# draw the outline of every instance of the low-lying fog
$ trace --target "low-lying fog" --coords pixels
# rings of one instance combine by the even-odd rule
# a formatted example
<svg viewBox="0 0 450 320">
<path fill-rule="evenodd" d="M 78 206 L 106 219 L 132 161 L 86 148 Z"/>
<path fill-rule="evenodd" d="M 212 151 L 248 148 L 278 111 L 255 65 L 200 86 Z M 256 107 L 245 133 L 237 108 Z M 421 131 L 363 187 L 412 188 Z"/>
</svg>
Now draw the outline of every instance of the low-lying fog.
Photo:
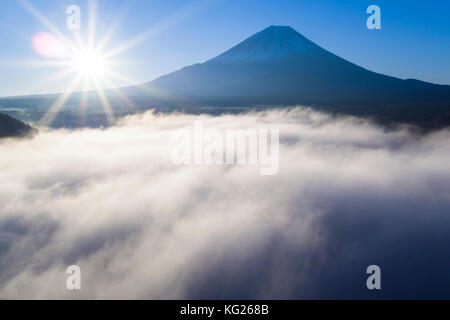
<svg viewBox="0 0 450 320">
<path fill-rule="evenodd" d="M 304 108 L 296 108 L 240 115 L 208 116 L 144 114 L 125 118 L 117 126 L 102 130 L 88 129 L 72 131 L 42 129 L 35 138 L 26 140 L 4 140 L 0 146 L 0 298 L 141 298 L 160 299 L 183 298 L 262 298 L 427 298 L 450 297 L 450 131 L 442 131 L 424 136 L 416 136 L 405 130 L 388 131 L 364 121 L 351 118 L 335 118 Z M 195 119 L 212 128 L 276 128 L 280 130 L 279 171 L 276 175 L 262 176 L 257 165 L 176 165 L 170 160 L 174 142 L 171 135 L 175 129 L 191 127 Z M 366 267 L 373 264 L 381 266 L 381 291 L 369 291 L 366 287 Z M 81 266 L 82 290 L 66 290 L 66 268 L 73 264 Z"/>
</svg>

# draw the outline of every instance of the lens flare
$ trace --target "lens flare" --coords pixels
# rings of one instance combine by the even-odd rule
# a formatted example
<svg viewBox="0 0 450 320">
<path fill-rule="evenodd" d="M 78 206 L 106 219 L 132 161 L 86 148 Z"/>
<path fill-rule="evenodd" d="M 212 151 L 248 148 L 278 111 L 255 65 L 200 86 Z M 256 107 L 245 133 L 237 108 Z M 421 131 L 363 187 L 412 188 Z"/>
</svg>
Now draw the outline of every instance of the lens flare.
<svg viewBox="0 0 450 320">
<path fill-rule="evenodd" d="M 33 36 L 32 41 L 32 45 L 35 52 L 45 58 L 62 58 L 68 53 L 63 43 L 58 38 L 53 35 L 49 33 L 44 32 L 40 32 Z"/>
</svg>

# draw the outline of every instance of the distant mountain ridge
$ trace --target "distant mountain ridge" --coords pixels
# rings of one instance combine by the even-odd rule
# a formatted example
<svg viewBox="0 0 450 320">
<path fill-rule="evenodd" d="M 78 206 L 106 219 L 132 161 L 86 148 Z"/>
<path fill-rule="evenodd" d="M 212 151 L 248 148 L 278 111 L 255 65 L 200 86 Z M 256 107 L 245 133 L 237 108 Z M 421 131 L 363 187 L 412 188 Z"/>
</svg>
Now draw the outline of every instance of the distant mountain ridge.
<svg viewBox="0 0 450 320">
<path fill-rule="evenodd" d="M 37 130 L 26 124 L 12 117 L 5 114 L 0 113 L 0 138 L 13 137 L 23 137 L 37 132 Z"/>
</svg>

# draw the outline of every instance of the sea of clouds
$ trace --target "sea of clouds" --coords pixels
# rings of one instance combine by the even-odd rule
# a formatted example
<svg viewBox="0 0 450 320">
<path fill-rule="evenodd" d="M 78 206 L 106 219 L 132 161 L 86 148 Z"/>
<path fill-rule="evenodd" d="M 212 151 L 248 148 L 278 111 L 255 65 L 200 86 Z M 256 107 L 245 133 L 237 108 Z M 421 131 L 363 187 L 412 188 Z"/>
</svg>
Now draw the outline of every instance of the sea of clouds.
<svg viewBox="0 0 450 320">
<path fill-rule="evenodd" d="M 0 298 L 39 298 L 86 299 L 119 298 L 171 299 L 224 298 L 244 299 L 353 298 L 450 298 L 450 132 L 446 130 L 419 136 L 405 129 L 387 130 L 365 121 L 347 117 L 336 118 L 302 107 L 237 115 L 197 116 L 180 114 L 158 115 L 151 112 L 122 119 L 116 126 L 107 129 L 57 130 L 42 130 L 35 138 L 23 140 L 3 140 L 0 144 Z M 194 120 L 201 120 L 205 126 L 217 128 L 280 128 L 280 167 L 277 175 L 261 177 L 258 166 L 242 165 L 175 165 L 171 160 L 173 130 L 192 126 Z M 366 287 L 366 267 L 373 264 L 381 266 L 381 291 L 369 291 Z M 73 264 L 81 266 L 82 290 L 66 290 L 66 268 Z"/>
</svg>

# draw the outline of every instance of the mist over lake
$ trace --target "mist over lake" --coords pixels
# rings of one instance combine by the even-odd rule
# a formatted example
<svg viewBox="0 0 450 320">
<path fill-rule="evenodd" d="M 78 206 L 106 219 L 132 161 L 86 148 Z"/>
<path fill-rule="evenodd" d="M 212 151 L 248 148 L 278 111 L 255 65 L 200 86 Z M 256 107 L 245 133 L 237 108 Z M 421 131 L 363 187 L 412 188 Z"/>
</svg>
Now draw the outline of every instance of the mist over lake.
<svg viewBox="0 0 450 320">
<path fill-rule="evenodd" d="M 366 268 L 372 264 L 381 264 L 383 275 L 383 298 L 448 298 L 450 285 L 447 276 L 449 240 L 450 169 L 446 164 L 450 159 L 449 131 L 445 130 L 420 137 L 406 129 L 387 130 L 366 121 L 350 117 L 334 117 L 302 107 L 220 116 L 146 113 L 121 119 L 116 126 L 104 129 L 57 130 L 43 129 L 34 139 L 1 141 L 1 169 L 0 206 L 0 298 L 75 298 L 230 299 L 371 298 L 374 294 L 365 288 Z M 225 165 L 175 165 L 170 161 L 173 129 L 191 127 L 194 120 L 201 120 L 206 128 L 278 127 L 280 131 L 280 170 L 276 176 L 260 176 L 258 167 Z M 82 290 L 74 292 L 65 289 L 66 267 L 74 263 L 82 269 Z"/>
</svg>

